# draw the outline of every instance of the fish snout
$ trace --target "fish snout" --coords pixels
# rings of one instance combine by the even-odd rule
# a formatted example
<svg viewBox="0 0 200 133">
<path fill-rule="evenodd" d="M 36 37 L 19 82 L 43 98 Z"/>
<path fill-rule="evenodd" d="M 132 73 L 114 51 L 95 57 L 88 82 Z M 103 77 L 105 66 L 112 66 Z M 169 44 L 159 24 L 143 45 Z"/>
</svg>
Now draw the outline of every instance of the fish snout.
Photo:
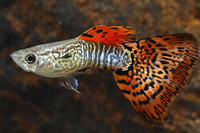
<svg viewBox="0 0 200 133">
<path fill-rule="evenodd" d="M 16 51 L 14 52 L 10 55 L 14 62 L 18 64 L 20 60 L 21 58 L 22 60 L 23 54 L 17 51 Z"/>
</svg>

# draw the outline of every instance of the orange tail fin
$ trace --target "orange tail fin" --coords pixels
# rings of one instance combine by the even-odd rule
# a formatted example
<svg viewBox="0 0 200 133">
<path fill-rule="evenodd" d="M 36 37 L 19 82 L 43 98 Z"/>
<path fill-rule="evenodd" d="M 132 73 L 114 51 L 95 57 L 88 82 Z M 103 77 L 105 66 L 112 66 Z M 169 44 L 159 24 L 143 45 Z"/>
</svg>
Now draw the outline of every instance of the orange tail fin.
<svg viewBox="0 0 200 133">
<path fill-rule="evenodd" d="M 124 43 L 130 41 L 135 41 L 136 39 L 136 33 L 140 32 L 139 31 L 134 29 L 132 29 L 128 27 L 116 26 L 111 26 L 100 25 L 93 27 L 88 30 L 81 35 L 76 38 L 79 39 L 87 41 L 92 41 L 98 43 L 113 44 L 117 44 Z"/>
<path fill-rule="evenodd" d="M 132 48 L 132 57 L 133 61 L 131 66 L 124 72 L 121 68 L 114 73 L 114 77 L 121 91 L 133 107 L 143 120 L 149 122 L 153 124 L 161 125 L 167 117 L 167 114 L 171 105 L 177 96 L 182 92 L 187 89 L 192 76 L 191 76 L 194 68 L 197 63 L 198 55 L 198 47 L 196 38 L 192 35 L 187 33 L 182 33 L 180 34 L 176 34 L 142 39 L 134 43 L 126 43 L 125 45 Z"/>
</svg>

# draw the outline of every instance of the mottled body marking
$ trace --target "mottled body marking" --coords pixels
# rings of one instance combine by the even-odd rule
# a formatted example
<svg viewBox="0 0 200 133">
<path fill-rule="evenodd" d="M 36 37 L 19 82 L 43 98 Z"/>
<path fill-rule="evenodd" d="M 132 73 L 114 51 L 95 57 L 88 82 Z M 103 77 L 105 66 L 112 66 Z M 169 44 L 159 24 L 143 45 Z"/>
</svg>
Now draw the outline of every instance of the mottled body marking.
<svg viewBox="0 0 200 133">
<path fill-rule="evenodd" d="M 76 39 L 71 39 L 68 43 L 67 39 L 65 42 L 61 43 L 61 46 L 56 49 L 53 49 L 47 53 L 47 55 L 50 59 L 49 60 L 49 66 L 47 66 L 53 70 L 52 77 L 55 77 L 66 76 L 66 74 L 72 75 L 76 75 L 76 72 L 83 69 L 88 68 L 93 68 L 93 67 L 106 69 L 111 70 L 115 70 L 119 68 L 127 69 L 130 64 L 131 64 L 131 60 L 130 56 L 131 52 L 127 50 L 121 45 L 104 45 L 104 44 L 79 40 L 75 38 Z M 68 57 L 73 57 L 71 58 Z"/>
<path fill-rule="evenodd" d="M 142 119 L 150 123 L 160 125 L 167 119 L 167 115 L 172 104 L 179 94 L 187 89 L 192 78 L 192 74 L 197 64 L 199 56 L 199 50 L 196 39 L 192 34 L 186 33 L 182 33 L 141 39 L 136 42 L 136 35 L 139 31 L 128 27 L 99 25 L 91 28 L 76 38 L 54 43 L 40 45 L 14 52 L 11 56 L 16 63 L 26 71 L 47 77 L 55 78 L 59 78 L 60 84 L 65 87 L 80 93 L 77 89 L 78 87 L 78 82 L 74 76 L 86 73 L 91 73 L 90 68 L 100 68 L 113 71 L 114 78 L 122 93 Z"/>
</svg>

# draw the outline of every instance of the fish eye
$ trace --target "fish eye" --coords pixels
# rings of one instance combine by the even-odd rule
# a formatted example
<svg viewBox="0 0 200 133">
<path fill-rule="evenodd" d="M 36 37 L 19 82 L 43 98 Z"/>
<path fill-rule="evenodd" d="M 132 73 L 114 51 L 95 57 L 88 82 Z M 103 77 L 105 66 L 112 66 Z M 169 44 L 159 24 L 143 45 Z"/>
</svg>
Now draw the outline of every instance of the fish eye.
<svg viewBox="0 0 200 133">
<path fill-rule="evenodd" d="M 25 57 L 25 61 L 26 60 L 28 64 L 31 64 L 35 62 L 36 58 L 34 54 L 29 54 Z"/>
</svg>

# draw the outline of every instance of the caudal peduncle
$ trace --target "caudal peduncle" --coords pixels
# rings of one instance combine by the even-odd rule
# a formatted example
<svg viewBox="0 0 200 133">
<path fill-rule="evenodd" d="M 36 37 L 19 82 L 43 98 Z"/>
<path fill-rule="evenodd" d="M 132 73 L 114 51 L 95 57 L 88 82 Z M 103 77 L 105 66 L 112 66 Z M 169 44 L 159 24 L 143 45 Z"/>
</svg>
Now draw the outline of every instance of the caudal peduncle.
<svg viewBox="0 0 200 133">
<path fill-rule="evenodd" d="M 92 67 L 104 69 L 111 70 L 118 70 L 116 69 L 121 68 L 124 70 L 128 68 L 128 67 L 131 63 L 131 55 L 130 51 L 126 50 L 122 45 L 116 45 L 97 43 L 92 42 L 88 42 L 84 41 L 86 42 L 83 45 L 83 50 L 84 54 L 83 55 L 87 58 L 87 62 L 85 65 L 88 67 Z"/>
</svg>

